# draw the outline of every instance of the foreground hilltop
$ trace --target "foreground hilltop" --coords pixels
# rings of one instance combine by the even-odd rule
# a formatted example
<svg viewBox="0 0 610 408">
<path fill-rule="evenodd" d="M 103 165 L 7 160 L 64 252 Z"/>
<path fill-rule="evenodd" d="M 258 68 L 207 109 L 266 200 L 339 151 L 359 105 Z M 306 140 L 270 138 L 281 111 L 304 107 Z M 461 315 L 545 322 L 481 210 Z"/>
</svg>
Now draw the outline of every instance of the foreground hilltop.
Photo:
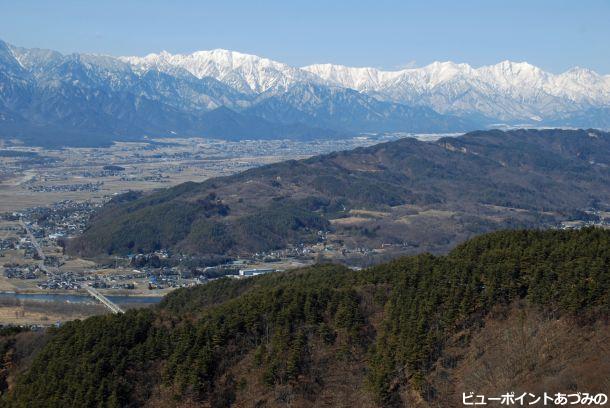
<svg viewBox="0 0 610 408">
<path fill-rule="evenodd" d="M 129 193 L 113 200 L 92 218 L 90 225 L 81 237 L 69 243 L 68 250 L 86 256 L 148 252 L 163 248 L 202 257 L 224 254 L 235 256 L 319 241 L 321 231 L 328 233 L 328 242 L 346 248 L 366 247 L 373 248 L 387 247 L 414 253 L 424 251 L 441 252 L 476 234 L 504 228 L 551 226 L 565 220 L 585 220 L 592 216 L 587 210 L 607 210 L 610 205 L 610 134 L 595 130 L 518 130 L 507 132 L 494 130 L 474 132 L 455 138 L 443 138 L 435 142 L 424 142 L 409 138 L 365 148 L 319 156 L 304 160 L 283 162 L 249 170 L 232 176 L 207 180 L 202 183 L 187 183 L 150 194 Z"/>
<path fill-rule="evenodd" d="M 577 231 L 513 231 L 490 233 L 464 243 L 445 256 L 418 255 L 357 272 L 332 264 L 238 280 L 222 279 L 213 283 L 170 293 L 158 307 L 68 323 L 41 336 L 29 333 L 9 334 L 1 341 L 3 407 L 43 406 L 176 407 L 282 407 L 462 406 L 462 392 L 471 391 L 490 397 L 510 391 L 539 394 L 573 391 L 593 393 L 607 392 L 610 356 L 607 321 L 610 311 L 610 230 L 588 229 Z"/>
</svg>

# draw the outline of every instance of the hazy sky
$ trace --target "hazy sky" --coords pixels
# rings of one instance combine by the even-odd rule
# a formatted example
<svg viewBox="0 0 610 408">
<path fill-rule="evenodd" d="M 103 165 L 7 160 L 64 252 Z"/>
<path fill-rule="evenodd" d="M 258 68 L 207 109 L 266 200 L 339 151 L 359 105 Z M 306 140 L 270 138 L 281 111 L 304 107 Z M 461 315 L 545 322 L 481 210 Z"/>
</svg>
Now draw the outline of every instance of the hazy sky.
<svg viewBox="0 0 610 408">
<path fill-rule="evenodd" d="M 610 74 L 610 0 L 563 1 L 457 0 L 391 1 L 385 0 L 363 1 L 300 0 L 268 1 L 157 1 L 101 0 L 61 1 L 0 0 L 0 38 L 15 45 L 55 49 L 64 52 L 89 52 L 116 55 L 139 55 L 166 50 L 173 53 L 186 53 L 204 49 L 223 48 L 261 55 L 297 66 L 324 62 L 395 69 L 406 66 L 421 66 L 437 60 L 463 62 L 477 66 L 496 63 L 503 60 L 527 61 L 553 72 L 561 72 L 573 66 L 589 67 L 603 74 Z"/>
</svg>

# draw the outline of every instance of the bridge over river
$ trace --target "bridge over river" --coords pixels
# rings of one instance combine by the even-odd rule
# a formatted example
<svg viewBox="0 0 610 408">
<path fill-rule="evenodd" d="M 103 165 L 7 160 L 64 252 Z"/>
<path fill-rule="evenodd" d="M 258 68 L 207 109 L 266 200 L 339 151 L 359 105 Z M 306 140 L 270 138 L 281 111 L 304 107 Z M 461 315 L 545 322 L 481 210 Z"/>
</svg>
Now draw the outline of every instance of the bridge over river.
<svg viewBox="0 0 610 408">
<path fill-rule="evenodd" d="M 108 308 L 115 314 L 124 313 L 124 312 L 121 308 L 99 292 L 95 288 L 88 286 L 83 286 L 90 295 L 98 300 Z"/>
<path fill-rule="evenodd" d="M 22 227 L 26 232 L 28 237 L 35 248 L 41 261 L 39 267 L 48 275 L 50 276 L 54 273 L 48 269 L 44 264 L 44 261 L 46 257 L 38 241 L 31 231 L 27 224 L 20 217 L 19 222 Z M 89 286 L 83 286 L 90 295 L 98 300 L 115 314 L 124 313 L 124 311 L 117 305 L 111 301 L 95 289 Z"/>
</svg>

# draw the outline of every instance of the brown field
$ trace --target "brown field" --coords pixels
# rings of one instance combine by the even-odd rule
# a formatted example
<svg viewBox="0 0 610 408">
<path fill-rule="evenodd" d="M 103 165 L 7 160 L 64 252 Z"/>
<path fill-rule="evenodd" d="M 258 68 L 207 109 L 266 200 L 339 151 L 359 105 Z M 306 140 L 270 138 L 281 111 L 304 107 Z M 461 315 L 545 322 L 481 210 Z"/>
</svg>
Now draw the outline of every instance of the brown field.
<svg viewBox="0 0 610 408">
<path fill-rule="evenodd" d="M 370 221 L 370 218 L 358 217 L 347 217 L 343 218 L 340 218 L 331 220 L 331 223 L 335 225 L 356 225 L 364 223 Z"/>
<path fill-rule="evenodd" d="M 390 215 L 392 213 L 388 212 L 375 211 L 367 210 L 362 210 L 352 209 L 351 211 L 350 209 L 350 214 L 358 215 L 363 216 L 375 218 L 382 218 Z"/>
<path fill-rule="evenodd" d="M 88 304 L 82 304 L 51 302 L 21 301 L 18 305 L 11 299 L 2 299 L 0 302 L 0 324 L 5 325 L 48 325 L 56 323 L 58 321 L 64 322 L 65 321 L 86 318 L 95 315 L 105 314 L 109 312 L 102 305 L 94 303 Z"/>
</svg>

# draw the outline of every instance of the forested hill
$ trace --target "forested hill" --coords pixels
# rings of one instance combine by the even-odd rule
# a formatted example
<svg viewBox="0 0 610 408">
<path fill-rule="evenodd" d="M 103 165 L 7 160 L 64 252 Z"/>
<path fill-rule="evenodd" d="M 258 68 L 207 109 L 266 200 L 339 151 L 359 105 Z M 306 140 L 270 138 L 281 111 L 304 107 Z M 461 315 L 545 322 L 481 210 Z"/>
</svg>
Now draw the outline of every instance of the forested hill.
<svg viewBox="0 0 610 408">
<path fill-rule="evenodd" d="M 608 210 L 610 202 L 610 134 L 594 130 L 518 130 L 507 132 L 495 130 L 474 132 L 455 138 L 444 138 L 434 142 L 424 142 L 409 138 L 365 148 L 315 157 L 305 160 L 284 162 L 249 170 L 233 176 L 208 180 L 202 183 L 188 183 L 147 195 L 131 193 L 113 200 L 93 218 L 83 236 L 70 244 L 68 249 L 83 255 L 147 252 L 166 247 L 182 253 L 203 255 L 226 254 L 234 256 L 284 247 L 292 244 L 316 242 L 319 230 L 330 231 L 333 240 L 343 246 L 378 248 L 383 244 L 410 248 L 412 252 L 428 251 L 441 252 L 476 234 L 504 228 L 550 226 L 564 220 L 582 219 L 588 209 Z"/>
<path fill-rule="evenodd" d="M 32 362 L 22 349 L 33 343 L 24 333 L 8 335 L 1 344 L 5 392 L 0 402 L 7 407 L 137 407 L 181 407 L 380 406 L 461 406 L 461 394 L 465 389 L 499 395 L 505 391 L 551 392 L 607 392 L 607 375 L 610 364 L 607 321 L 610 311 L 610 230 L 586 229 L 578 231 L 515 231 L 490 233 L 464 243 L 445 256 L 419 255 L 401 259 L 366 270 L 352 271 L 338 265 L 325 265 L 242 280 L 223 279 L 206 285 L 174 291 L 156 308 L 71 322 L 49 332 Z M 17 355 L 22 366 L 11 367 Z"/>
</svg>

